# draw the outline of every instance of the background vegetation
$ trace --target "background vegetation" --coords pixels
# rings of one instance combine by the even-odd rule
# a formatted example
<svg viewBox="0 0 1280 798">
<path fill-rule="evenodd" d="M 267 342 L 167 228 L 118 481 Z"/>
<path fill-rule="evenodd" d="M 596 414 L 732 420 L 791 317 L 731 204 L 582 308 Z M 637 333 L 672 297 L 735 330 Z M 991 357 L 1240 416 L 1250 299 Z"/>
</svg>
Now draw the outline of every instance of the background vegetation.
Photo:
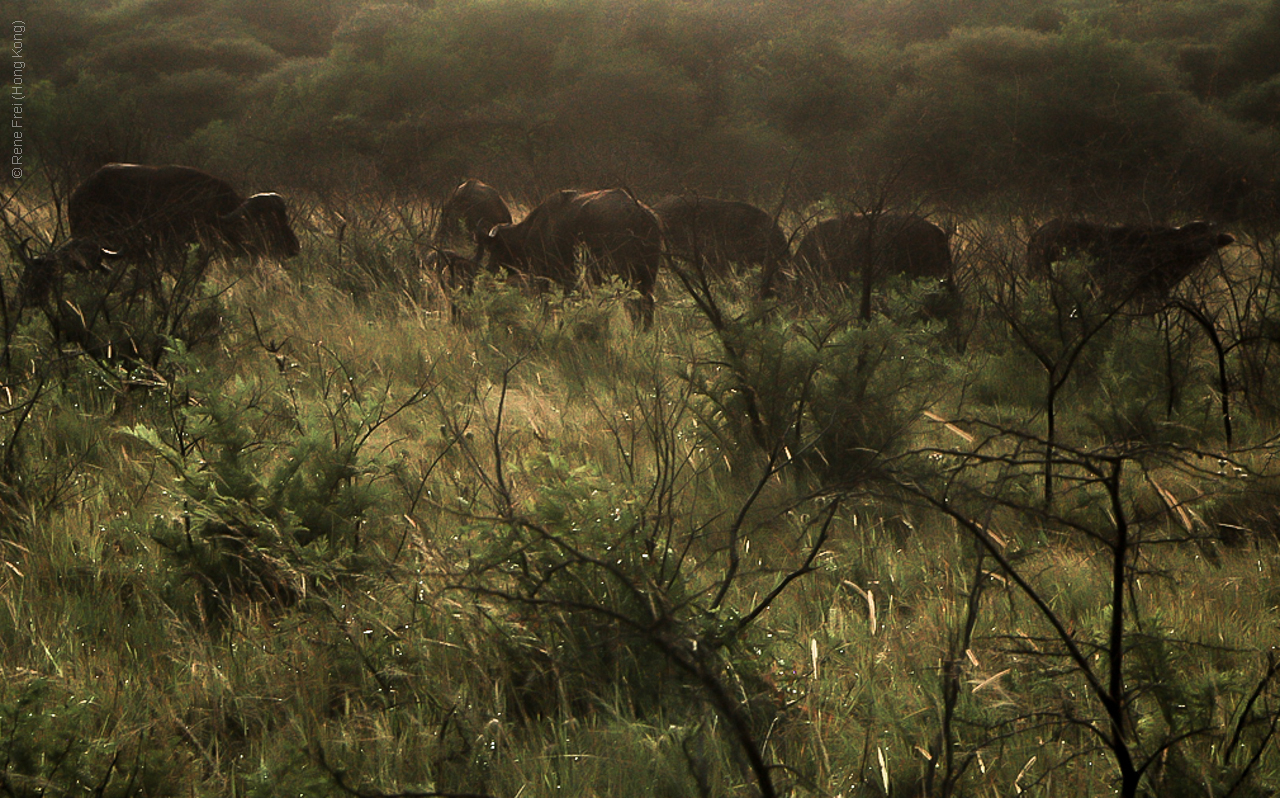
<svg viewBox="0 0 1280 798">
<path fill-rule="evenodd" d="M 17 796 L 340 795 L 881 796 L 1056 795 L 1269 796 L 1280 790 L 1280 550 L 1275 390 L 1280 322 L 1275 205 L 1279 2 L 1231 2 L 595 2 L 507 0 L 373 4 L 335 0 L 45 0 L 22 5 L 33 72 L 30 173 L 0 196 L 13 253 L 0 279 L 4 342 L 0 405 L 0 793 Z M 555 187 L 627 185 L 645 197 L 687 188 L 776 208 L 789 233 L 833 208 L 919 207 L 950 228 L 964 303 L 943 321 L 921 318 L 932 286 L 899 281 L 880 291 L 870 320 L 840 291 L 759 303 L 752 272 L 715 282 L 689 263 L 663 273 L 653 332 L 632 329 L 623 286 L 537 299 L 482 273 L 474 292 L 450 296 L 426 263 L 439 199 L 465 176 L 483 176 L 524 208 Z M 304 254 L 286 264 L 165 262 L 161 283 L 131 290 L 120 274 L 68 275 L 39 307 L 16 306 L 23 241 L 62 242 L 66 194 L 88 172 L 110 160 L 188 163 L 289 197 Z M 1224 219 L 1238 240 L 1151 314 L 1105 304 L 1073 280 L 1029 280 L 1023 265 L 1029 224 L 1063 210 L 1112 219 Z"/>
<path fill-rule="evenodd" d="M 812 201 L 874 176 L 892 175 L 936 201 L 1002 196 L 1075 208 L 1111 203 L 1161 216 L 1194 210 L 1236 213 L 1238 180 L 1266 186 L 1276 174 L 1280 6 L 1267 0 L 1145 3 L 930 0 L 717 3 L 665 0 L 445 0 L 398 3 L 216 0 L 46 0 L 18 4 L 17 14 L 30 24 L 35 158 L 61 182 L 73 182 L 107 161 L 196 163 L 254 184 L 332 192 L 337 188 L 437 197 L 468 176 L 479 176 L 528 202 L 564 186 L 628 185 L 646 196 L 685 188 L 762 200 Z"/>
</svg>

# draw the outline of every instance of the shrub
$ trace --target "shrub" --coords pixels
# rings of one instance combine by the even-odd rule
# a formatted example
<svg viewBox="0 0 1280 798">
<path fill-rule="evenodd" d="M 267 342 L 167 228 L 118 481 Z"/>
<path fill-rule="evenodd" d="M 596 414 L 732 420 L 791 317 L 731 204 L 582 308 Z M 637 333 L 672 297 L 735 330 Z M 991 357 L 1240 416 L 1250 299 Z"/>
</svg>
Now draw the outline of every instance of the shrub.
<svg viewBox="0 0 1280 798">
<path fill-rule="evenodd" d="M 237 16 L 251 26 L 254 36 L 287 57 L 320 56 L 329 51 L 334 31 L 338 27 L 344 7 L 349 4 L 344 0 L 273 0 L 266 2 L 259 0 L 227 0 L 225 13 Z"/>
<path fill-rule="evenodd" d="M 195 131 L 220 119 L 233 117 L 239 83 L 236 78 L 218 69 L 206 68 L 162 76 L 142 93 L 142 101 L 147 107 L 164 109 L 161 129 L 174 138 L 183 139 L 192 135 Z"/>
<path fill-rule="evenodd" d="M 874 147 L 893 162 L 905 164 L 926 186 L 969 194 L 1013 190 L 1042 196 L 1061 189 L 1068 197 L 1116 191 L 1171 171 L 1187 147 L 1183 132 L 1207 113 L 1179 90 L 1172 71 L 1148 59 L 1131 45 L 1107 40 L 1100 32 L 1076 25 L 1057 37 L 1009 28 L 958 31 L 939 44 L 919 46 L 915 76 L 901 92 L 873 137 Z"/>
<path fill-rule="evenodd" d="M 795 319 L 782 314 L 725 318 L 712 309 L 719 351 L 705 361 L 696 359 L 686 374 L 699 401 L 699 417 L 714 433 L 736 469 L 751 473 L 763 463 L 782 471 L 798 469 L 822 487 L 846 487 L 877 478 L 885 459 L 894 457 L 923 410 L 936 401 L 940 366 L 932 353 L 933 329 L 903 307 L 909 305 L 918 310 L 919 295 L 890 292 L 888 313 L 863 322 L 852 322 L 854 308 L 835 299 L 827 316 L 812 309 Z"/>
<path fill-rule="evenodd" d="M 1264 128 L 1269 127 L 1274 128 L 1280 120 L 1280 75 L 1275 75 L 1262 81 L 1245 85 L 1231 96 L 1227 103 L 1227 108 L 1235 117 Z"/>
<path fill-rule="evenodd" d="M 764 108 L 758 109 L 773 125 L 798 140 L 813 145 L 834 139 L 831 144 L 846 144 L 849 138 L 884 111 L 893 95 L 893 77 L 902 60 L 901 54 L 873 41 L 854 48 L 829 32 L 802 32 L 779 38 L 759 47 L 754 56 L 760 68 L 747 79 L 761 84 L 760 89 L 764 97 Z"/>
<path fill-rule="evenodd" d="M 151 80 L 162 76 L 203 69 L 216 69 L 231 75 L 245 76 L 263 73 L 280 63 L 280 55 L 262 43 L 250 38 L 236 37 L 220 38 L 208 36 L 208 30 L 193 25 L 188 28 L 149 27 L 113 38 L 93 49 L 77 62 L 86 72 L 127 74 L 136 80 Z"/>
<path fill-rule="evenodd" d="M 178 585 L 190 580 L 201 590 L 191 611 L 199 618 L 220 619 L 243 598 L 275 607 L 290 606 L 312 591 L 326 589 L 356 557 L 367 516 L 384 498 L 379 483 L 380 463 L 364 451 L 378 428 L 400 412 L 429 398 L 423 389 L 398 402 L 385 392 L 358 384 L 349 368 L 340 363 L 320 378 L 321 404 L 315 414 L 303 413 L 295 397 L 301 386 L 244 381 L 231 386 L 219 385 L 193 368 L 169 389 L 171 428 L 137 425 L 128 431 L 166 461 L 174 473 L 179 525 L 158 524 L 151 534 L 171 555 L 183 576 Z"/>
<path fill-rule="evenodd" d="M 0 778 L 9 794 L 18 796 L 95 794 L 108 798 L 141 798 L 145 796 L 178 796 L 193 787 L 187 783 L 178 757 L 155 742 L 156 729 L 139 728 L 117 738 L 110 733 L 120 722 L 108 711 L 117 707 L 113 697 L 75 694 L 55 679 L 33 675 L 10 681 L 0 690 L 0 734 L 6 742 L 0 761 Z"/>
<path fill-rule="evenodd" d="M 1280 72 L 1280 56 L 1273 45 L 1280 35 L 1280 0 L 1269 0 L 1266 4 L 1257 10 L 1251 18 L 1241 23 L 1226 45 L 1226 50 L 1235 67 L 1232 77 L 1240 84 L 1264 81 Z"/>
</svg>

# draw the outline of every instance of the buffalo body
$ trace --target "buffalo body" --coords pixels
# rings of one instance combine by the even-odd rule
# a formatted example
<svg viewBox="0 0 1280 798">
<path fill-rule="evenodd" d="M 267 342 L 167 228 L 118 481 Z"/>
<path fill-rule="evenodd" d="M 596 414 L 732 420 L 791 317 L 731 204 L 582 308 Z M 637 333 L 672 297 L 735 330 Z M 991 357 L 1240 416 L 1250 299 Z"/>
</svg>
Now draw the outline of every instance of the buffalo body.
<svg viewBox="0 0 1280 798">
<path fill-rule="evenodd" d="M 497 225 L 482 241 L 482 249 L 488 252 L 490 269 L 505 268 L 545 287 L 552 283 L 568 291 L 576 287 L 578 280 L 577 252 L 581 250 L 585 256 L 584 268 L 586 279 L 596 285 L 607 276 L 615 275 L 636 289 L 641 295 L 638 313 L 646 329 L 652 323 L 655 285 L 662 255 L 661 226 L 656 214 L 622 189 L 608 189 L 588 192 L 562 190 L 545 199 L 518 224 Z"/>
<path fill-rule="evenodd" d="M 72 238 L 97 241 L 103 248 L 137 260 L 144 257 L 180 255 L 191 244 L 203 244 L 223 254 L 281 258 L 293 257 L 301 251 L 298 240 L 290 225 L 285 201 L 276 193 L 261 193 L 243 199 L 228 182 L 191 167 L 109 164 L 97 170 L 72 193 L 67 207 Z"/>
<path fill-rule="evenodd" d="M 858 276 L 867 275 L 874 282 L 887 275 L 899 274 L 914 278 L 952 279 L 953 262 L 947 234 L 931 221 L 914 214 L 883 213 L 879 214 L 848 214 L 818 223 L 802 240 L 796 255 L 797 263 L 819 281 L 829 284 L 854 285 Z"/>
<path fill-rule="evenodd" d="M 935 278 L 943 289 L 936 302 L 923 309 L 930 316 L 946 315 L 952 311 L 958 299 L 953 277 L 953 264 L 948 235 L 934 223 L 918 215 L 906 213 L 855 214 L 851 213 L 817 223 L 802 239 L 794 259 L 796 276 L 808 290 L 822 292 L 834 289 L 858 289 L 861 296 L 861 315 L 865 318 L 870 314 L 872 289 L 890 275 L 904 275 L 913 279 Z M 773 277 L 766 277 L 765 292 L 772 291 Z"/>
<path fill-rule="evenodd" d="M 789 240 L 773 217 L 763 210 L 748 203 L 687 195 L 674 195 L 663 198 L 652 207 L 663 224 L 664 240 L 671 255 L 689 261 L 699 258 L 715 273 L 725 276 L 734 266 L 761 265 L 769 273 L 789 257 Z"/>
<path fill-rule="evenodd" d="M 1157 225 L 1132 225 L 1108 226 L 1080 220 L 1055 219 L 1039 227 L 1029 238 L 1027 257 L 1029 270 L 1034 274 L 1052 276 L 1054 263 L 1074 258 L 1083 260 L 1089 276 L 1110 301 L 1122 303 L 1134 299 L 1145 302 L 1163 301 L 1180 282 L 1201 267 L 1207 259 L 1221 248 L 1234 242 L 1234 237 L 1208 222 L 1199 221 L 1176 227 Z"/>
</svg>

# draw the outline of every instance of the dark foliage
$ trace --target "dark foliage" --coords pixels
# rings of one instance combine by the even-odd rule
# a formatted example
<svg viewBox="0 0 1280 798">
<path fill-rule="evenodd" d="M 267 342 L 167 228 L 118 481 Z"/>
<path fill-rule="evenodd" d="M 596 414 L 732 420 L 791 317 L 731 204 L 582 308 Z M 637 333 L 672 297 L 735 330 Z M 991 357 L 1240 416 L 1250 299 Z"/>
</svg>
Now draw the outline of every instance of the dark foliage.
<svg viewBox="0 0 1280 798">
<path fill-rule="evenodd" d="M 1175 4 L 1156 18 L 1121 6 L 1075 11 L 1040 2 L 848 4 L 675 4 L 665 0 L 598 4 L 499 2 L 365 4 L 344 0 L 313 4 L 199 0 L 195 2 L 78 6 L 56 1 L 31 9 L 31 29 L 59 31 L 51 56 L 35 65 L 33 76 L 52 78 L 31 101 L 43 134 L 32 145 L 46 169 L 84 159 L 70 171 L 74 181 L 102 162 L 186 160 L 229 165 L 312 188 L 356 181 L 442 195 L 468 174 L 482 173 L 518 196 L 540 196 L 560 185 L 626 184 L 648 196 L 695 187 L 706 194 L 814 199 L 842 191 L 854 161 L 901 171 L 918 193 L 968 198 L 1013 193 L 1056 209 L 1113 204 L 1139 193 L 1157 217 L 1197 208 L 1222 176 L 1269 180 L 1266 153 L 1274 150 L 1275 3 Z"/>
</svg>

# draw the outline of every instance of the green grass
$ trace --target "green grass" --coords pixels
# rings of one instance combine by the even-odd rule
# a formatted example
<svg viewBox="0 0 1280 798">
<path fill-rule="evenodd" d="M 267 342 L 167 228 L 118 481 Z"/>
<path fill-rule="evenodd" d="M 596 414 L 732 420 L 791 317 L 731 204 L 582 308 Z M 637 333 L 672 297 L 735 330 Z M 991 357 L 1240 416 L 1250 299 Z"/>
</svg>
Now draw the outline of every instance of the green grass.
<svg viewBox="0 0 1280 798">
<path fill-rule="evenodd" d="M 923 500 L 950 484 L 953 505 L 998 536 L 999 547 L 1101 668 L 1110 606 L 1109 509 L 1068 465 L 1055 516 L 1041 512 L 1033 445 L 1015 436 L 1044 434 L 1037 377 L 992 315 L 980 319 L 962 352 L 935 328 L 892 313 L 865 330 L 789 307 L 731 332 L 747 357 L 737 363 L 674 280 L 664 279 L 654 332 L 633 330 L 618 291 L 544 303 L 486 282 L 453 325 L 444 297 L 405 290 L 412 258 L 394 241 L 375 241 L 394 270 L 348 262 L 320 241 L 287 270 L 217 270 L 220 335 L 161 357 L 151 381 L 52 348 L 41 317 L 25 322 L 8 379 L 12 410 L 0 418 L 14 464 L 6 467 L 0 577 L 0 789 L 12 795 L 365 795 L 422 794 L 665 796 L 755 795 L 755 781 L 733 717 L 760 749 L 778 791 L 799 795 L 1046 795 L 1101 795 L 1116 788 L 1116 765 L 1082 724 L 1102 712 L 1027 594 L 987 555 L 979 569 L 973 535 Z M 1229 450 L 1204 403 L 1213 390 L 1209 354 L 1195 344 L 1184 353 L 1187 401 L 1170 416 L 1151 397 L 1161 338 L 1153 320 L 1137 319 L 1099 343 L 1090 363 L 1106 379 L 1070 382 L 1059 441 L 1079 451 L 1126 458 L 1122 497 L 1134 534 L 1127 665 L 1135 745 L 1148 755 L 1167 742 L 1143 788 L 1169 796 L 1269 794 L 1280 780 L 1272 723 L 1277 686 L 1264 678 L 1280 612 L 1275 538 L 1260 533 L 1230 547 L 1213 541 L 1214 518 L 1249 518 L 1250 487 L 1275 477 L 1268 419 L 1240 410 L 1239 438 Z M 768 402 L 777 474 L 740 414 L 746 384 Z M 948 673 L 958 687 L 948 741 L 943 734 Z M 1251 472 L 1246 478 L 1204 462 L 1211 451 Z M 947 747 L 955 782 L 943 788 Z M 745 289 L 729 307 L 746 311 Z"/>
</svg>

